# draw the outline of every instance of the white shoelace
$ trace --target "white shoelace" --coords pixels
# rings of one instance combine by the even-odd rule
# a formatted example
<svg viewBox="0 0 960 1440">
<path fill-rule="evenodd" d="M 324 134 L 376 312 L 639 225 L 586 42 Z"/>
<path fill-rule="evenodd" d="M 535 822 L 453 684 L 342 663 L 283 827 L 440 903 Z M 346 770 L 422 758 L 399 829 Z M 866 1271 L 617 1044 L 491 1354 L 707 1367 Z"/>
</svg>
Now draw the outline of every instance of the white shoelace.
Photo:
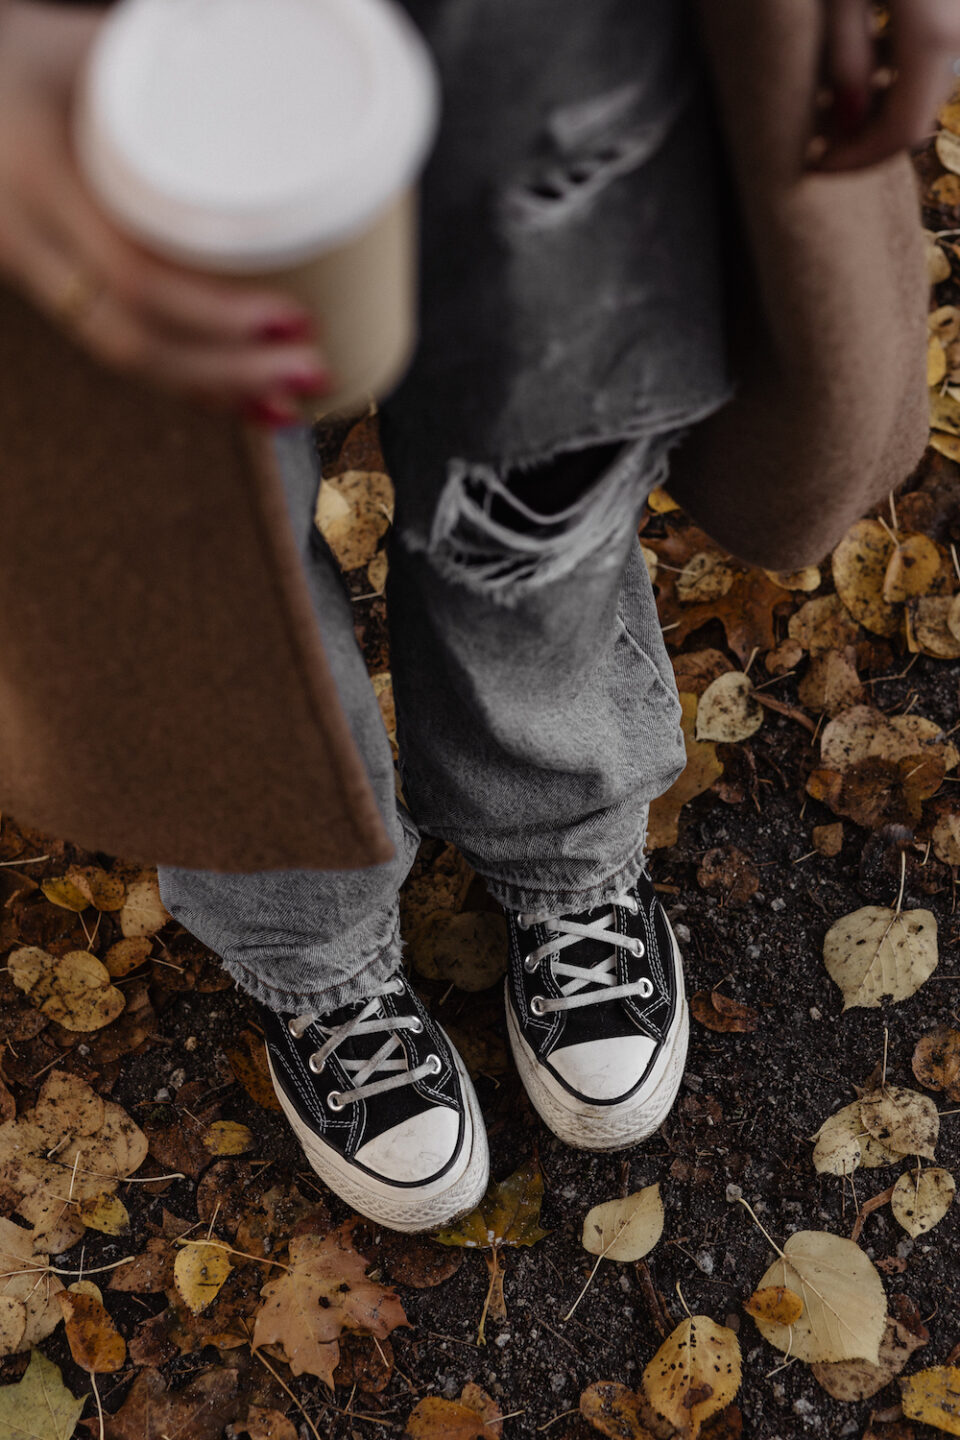
<svg viewBox="0 0 960 1440">
<path fill-rule="evenodd" d="M 382 995 L 403 993 L 405 986 L 403 980 L 395 980 L 376 992 L 354 1017 L 335 1028 L 324 1026 L 312 1011 L 291 1018 L 287 1023 L 292 1036 L 297 1039 L 314 1022 L 327 1036 L 324 1044 L 310 1055 L 308 1065 L 317 1075 L 322 1071 L 327 1059 L 350 1037 L 389 1032 L 389 1038 L 369 1059 L 351 1059 L 339 1057 L 344 1070 L 354 1079 L 352 1089 L 331 1092 L 327 1097 L 328 1106 L 336 1112 L 349 1104 L 413 1084 L 429 1075 L 438 1075 L 442 1069 L 440 1057 L 432 1052 L 423 1063 L 410 1070 L 397 1031 L 408 1029 L 418 1034 L 424 1027 L 416 1015 L 396 1016 L 383 1013 L 381 1003 Z M 398 1072 L 385 1079 L 373 1079 L 378 1072 Z"/>
<path fill-rule="evenodd" d="M 537 1016 L 637 996 L 648 999 L 654 992 L 653 984 L 645 977 L 623 984 L 617 984 L 618 949 L 624 949 L 639 958 L 646 952 L 643 942 L 637 938 L 621 934 L 613 928 L 616 924 L 615 907 L 625 908 L 633 914 L 638 914 L 639 905 L 630 894 L 621 894 L 613 899 L 608 913 L 586 924 L 557 917 L 539 921 L 529 914 L 521 913 L 517 918 L 521 928 L 526 929 L 537 923 L 545 926 L 551 938 L 527 954 L 523 966 L 531 974 L 541 962 L 584 939 L 609 943 L 613 948 L 603 959 L 588 967 L 553 958 L 551 968 L 562 994 L 562 999 L 536 995 L 531 998 L 531 1010 Z M 602 987 L 582 994 L 586 985 Z M 560 983 L 560 977 L 565 977 L 566 983 Z"/>
</svg>

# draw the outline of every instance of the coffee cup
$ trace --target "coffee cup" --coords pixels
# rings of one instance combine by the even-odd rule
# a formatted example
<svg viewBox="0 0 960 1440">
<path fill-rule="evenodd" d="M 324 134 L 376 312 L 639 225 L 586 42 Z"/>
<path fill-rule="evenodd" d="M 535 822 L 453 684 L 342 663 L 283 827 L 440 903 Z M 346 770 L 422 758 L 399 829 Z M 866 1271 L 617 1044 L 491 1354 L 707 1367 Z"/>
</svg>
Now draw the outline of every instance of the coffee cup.
<svg viewBox="0 0 960 1440">
<path fill-rule="evenodd" d="M 317 417 L 358 413 L 396 386 L 416 348 L 417 182 L 437 131 L 440 89 L 429 50 L 406 15 L 392 0 L 118 0 L 97 32 L 78 91 L 74 130 L 78 162 L 96 198 L 118 225 L 155 253 L 196 269 L 266 282 L 294 293 L 316 319 L 320 343 L 338 387 L 313 410 Z"/>
</svg>

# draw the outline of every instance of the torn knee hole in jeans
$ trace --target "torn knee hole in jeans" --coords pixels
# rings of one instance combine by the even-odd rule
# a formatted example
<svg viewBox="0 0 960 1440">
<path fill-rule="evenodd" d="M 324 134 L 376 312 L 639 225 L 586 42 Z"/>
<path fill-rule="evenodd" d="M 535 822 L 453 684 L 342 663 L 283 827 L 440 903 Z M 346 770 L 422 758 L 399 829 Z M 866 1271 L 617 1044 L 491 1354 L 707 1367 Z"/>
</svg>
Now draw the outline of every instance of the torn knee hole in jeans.
<svg viewBox="0 0 960 1440">
<path fill-rule="evenodd" d="M 502 466 L 459 459 L 448 461 L 446 481 L 435 514 L 428 547 L 434 564 L 449 578 L 508 603 L 529 590 L 563 577 L 592 554 L 617 564 L 625 531 L 635 523 L 637 512 L 646 491 L 660 476 L 643 485 L 640 478 L 649 475 L 645 443 L 620 441 L 565 451 L 544 460 Z"/>
</svg>

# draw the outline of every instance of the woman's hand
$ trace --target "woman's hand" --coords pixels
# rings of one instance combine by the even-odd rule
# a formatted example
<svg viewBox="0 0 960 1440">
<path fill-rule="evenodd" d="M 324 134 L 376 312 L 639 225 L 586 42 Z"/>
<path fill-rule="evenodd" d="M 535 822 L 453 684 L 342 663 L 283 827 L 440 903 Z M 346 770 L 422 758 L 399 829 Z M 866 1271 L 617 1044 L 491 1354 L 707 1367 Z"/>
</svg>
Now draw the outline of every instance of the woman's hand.
<svg viewBox="0 0 960 1440">
<path fill-rule="evenodd" d="M 300 417 L 294 398 L 332 389 L 321 354 L 311 339 L 310 319 L 296 300 L 279 289 L 209 276 L 156 257 L 125 236 L 93 202 L 78 173 L 70 141 L 70 109 L 77 76 L 104 12 L 94 9 L 9 0 L 0 6 L 0 274 L 66 327 L 80 343 L 107 365 L 213 407 L 240 408 L 248 418 L 274 424 L 289 423 Z"/>
<path fill-rule="evenodd" d="M 960 0 L 889 0 L 890 23 L 889 48 L 881 60 L 893 69 L 891 83 L 879 90 L 873 80 L 881 61 L 874 38 L 871 8 L 867 0 L 825 0 L 827 26 L 825 80 L 834 94 L 829 123 L 828 149 L 815 162 L 817 170 L 850 170 L 872 165 L 922 140 L 930 131 L 937 109 L 958 82 L 954 64 L 960 56 Z"/>
</svg>

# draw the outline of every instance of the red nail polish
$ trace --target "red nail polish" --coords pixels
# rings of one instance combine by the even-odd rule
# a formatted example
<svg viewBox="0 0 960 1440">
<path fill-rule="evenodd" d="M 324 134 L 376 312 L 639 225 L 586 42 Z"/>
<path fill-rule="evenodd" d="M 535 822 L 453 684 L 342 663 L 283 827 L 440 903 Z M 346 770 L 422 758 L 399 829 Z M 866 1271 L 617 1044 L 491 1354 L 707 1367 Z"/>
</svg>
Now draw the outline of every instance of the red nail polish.
<svg viewBox="0 0 960 1440">
<path fill-rule="evenodd" d="M 266 400 L 255 399 L 245 402 L 241 407 L 241 414 L 246 421 L 256 424 L 279 427 L 298 423 L 299 417 L 294 409 Z"/>
<path fill-rule="evenodd" d="M 321 396 L 329 394 L 335 387 L 333 379 L 329 372 L 321 370 L 313 370 L 285 376 L 281 382 L 281 387 L 293 395 L 300 397 Z"/>
<path fill-rule="evenodd" d="M 868 105 L 866 92 L 861 88 L 853 86 L 839 86 L 835 92 L 831 112 L 831 119 L 835 134 L 842 139 L 851 139 L 858 134 L 866 118 Z"/>
<path fill-rule="evenodd" d="M 267 322 L 258 329 L 255 338 L 267 342 L 275 342 L 290 341 L 310 338 L 313 333 L 313 321 L 309 315 L 287 317 Z"/>
</svg>

